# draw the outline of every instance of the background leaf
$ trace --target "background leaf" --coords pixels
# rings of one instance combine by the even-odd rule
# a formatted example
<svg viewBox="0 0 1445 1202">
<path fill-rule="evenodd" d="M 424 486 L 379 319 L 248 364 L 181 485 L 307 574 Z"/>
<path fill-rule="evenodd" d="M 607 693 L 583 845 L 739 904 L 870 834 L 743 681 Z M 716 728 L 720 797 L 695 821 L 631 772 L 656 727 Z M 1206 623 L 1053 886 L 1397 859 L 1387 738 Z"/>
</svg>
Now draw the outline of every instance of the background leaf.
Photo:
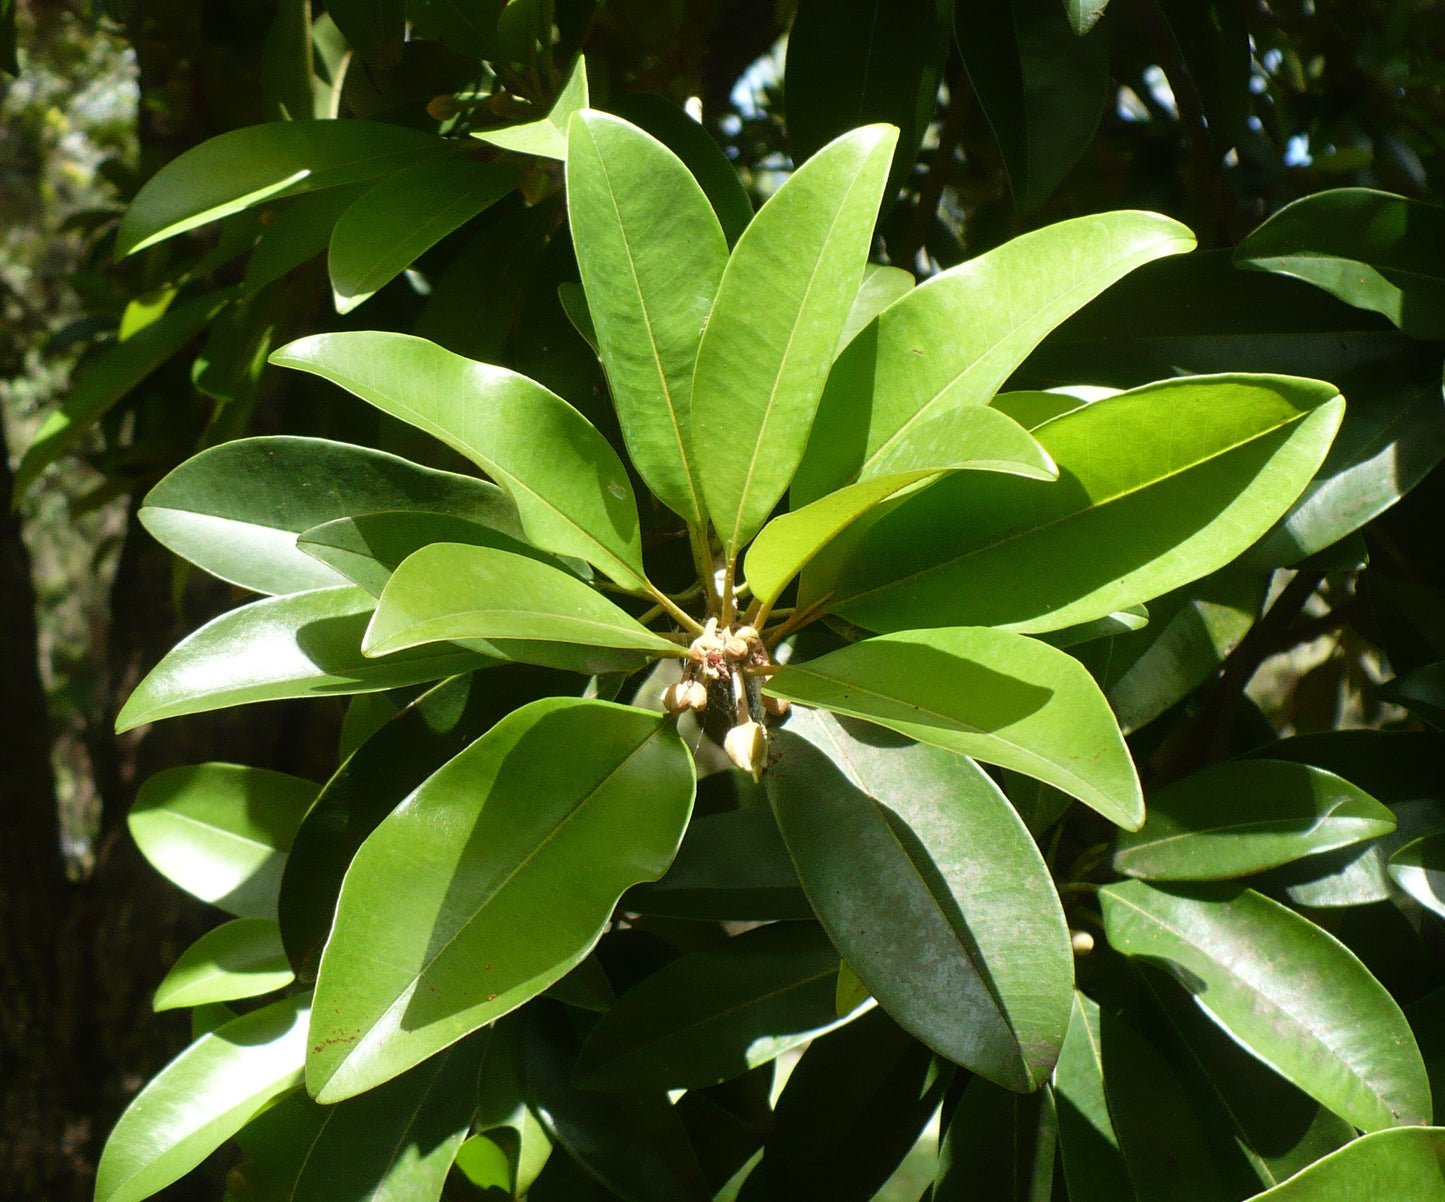
<svg viewBox="0 0 1445 1202">
<path fill-rule="evenodd" d="M 182 953 L 156 990 L 153 1008 L 157 1011 L 258 996 L 284 987 L 294 980 L 274 919 L 240 918 L 209 931 Z"/>
</svg>

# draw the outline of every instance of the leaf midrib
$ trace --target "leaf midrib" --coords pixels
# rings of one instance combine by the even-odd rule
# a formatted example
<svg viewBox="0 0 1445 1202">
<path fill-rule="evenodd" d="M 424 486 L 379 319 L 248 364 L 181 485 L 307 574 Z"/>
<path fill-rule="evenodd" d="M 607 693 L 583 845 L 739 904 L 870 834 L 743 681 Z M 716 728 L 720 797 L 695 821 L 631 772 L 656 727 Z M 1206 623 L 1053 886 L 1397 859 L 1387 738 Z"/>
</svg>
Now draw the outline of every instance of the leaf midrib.
<svg viewBox="0 0 1445 1202">
<path fill-rule="evenodd" d="M 1290 820 L 1276 816 L 1257 819 L 1252 821 L 1228 823 L 1185 831 L 1129 845 L 1121 852 L 1121 862 L 1135 853 L 1166 847 L 1183 840 L 1200 837 L 1214 837 L 1278 826 Z M 1383 820 L 1366 815 L 1340 815 L 1336 812 L 1343 806 L 1350 804 L 1350 800 L 1342 800 L 1327 810 L 1310 816 L 1310 825 L 1302 829 L 1278 831 L 1281 837 L 1294 836 L 1304 839 L 1333 823 L 1354 822 L 1379 822 Z"/>
</svg>

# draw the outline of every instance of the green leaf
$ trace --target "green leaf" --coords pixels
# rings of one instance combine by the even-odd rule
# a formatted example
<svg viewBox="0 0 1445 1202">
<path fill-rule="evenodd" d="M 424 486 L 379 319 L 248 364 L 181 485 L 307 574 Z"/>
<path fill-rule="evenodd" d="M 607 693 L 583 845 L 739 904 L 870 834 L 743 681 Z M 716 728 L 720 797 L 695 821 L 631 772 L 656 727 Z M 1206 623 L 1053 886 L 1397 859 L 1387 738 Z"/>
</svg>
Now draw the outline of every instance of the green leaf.
<svg viewBox="0 0 1445 1202">
<path fill-rule="evenodd" d="M 1382 698 L 1403 706 L 1417 716 L 1437 728 L 1445 728 L 1445 661 L 1437 661 L 1422 666 L 1388 683 L 1381 691 Z"/>
<path fill-rule="evenodd" d="M 490 655 L 591 673 L 636 669 L 658 655 L 683 656 L 685 649 L 650 630 L 583 581 L 546 564 L 490 547 L 438 542 L 417 551 L 398 567 L 385 587 L 361 647 L 366 655 L 379 655 L 441 641 L 458 641 Z"/>
<path fill-rule="evenodd" d="M 260 59 L 260 74 L 262 113 L 269 120 L 296 120 L 310 118 L 314 115 L 311 10 L 309 0 L 282 0 L 277 5 L 265 39 Z"/>
<path fill-rule="evenodd" d="M 123 216 L 117 236 L 115 254 L 118 259 L 174 236 L 247 209 L 279 195 L 290 195 L 382 177 L 419 161 L 449 153 L 449 144 L 432 135 L 386 123 L 348 120 L 297 120 L 256 125 L 220 134 L 181 154 L 152 177 L 142 188 Z"/>
<path fill-rule="evenodd" d="M 730 256 L 699 351 L 692 398 L 695 448 L 707 450 L 699 462 L 705 500 L 729 559 L 755 534 L 786 489 L 802 455 L 834 351 L 861 281 L 896 130 L 874 125 L 843 136 L 802 165 L 766 203 L 739 240 Z"/>
<path fill-rule="evenodd" d="M 0 0 L 0 69 L 14 76 L 19 74 L 15 0 Z"/>
<path fill-rule="evenodd" d="M 340 587 L 269 598 L 224 613 L 184 639 L 155 666 L 130 695 L 115 722 L 118 733 L 166 718 L 254 702 L 306 696 L 374 692 L 435 680 L 494 662 L 476 653 L 453 647 L 425 648 L 379 659 L 363 656 L 360 644 L 376 601 L 360 588 Z"/>
<path fill-rule="evenodd" d="M 1391 878 L 1406 892 L 1422 905 L 1438 915 L 1445 917 L 1445 834 L 1438 833 L 1411 842 L 1394 853 L 1388 861 L 1387 869 Z"/>
<path fill-rule="evenodd" d="M 766 685 L 769 694 L 877 723 L 919 741 L 1021 772 L 1053 785 L 1086 803 L 1117 824 L 1135 830 L 1144 820 L 1143 800 L 1134 767 L 1102 694 L 1080 664 L 1065 653 L 1031 639 L 985 628 L 947 628 L 901 632 L 866 640 L 808 662 L 782 668 Z"/>
<path fill-rule="evenodd" d="M 490 58 L 498 53 L 496 34 L 498 19 L 508 0 L 406 0 L 406 13 L 417 34 L 429 39 L 435 39 L 462 55 L 474 59 Z"/>
<path fill-rule="evenodd" d="M 1123 211 L 1068 220 L 1022 236 L 930 279 L 887 308 L 851 342 L 833 367 L 794 494 L 808 501 L 847 483 L 907 467 L 928 467 L 942 450 L 952 453 L 959 412 L 986 405 L 1000 386 L 1050 330 L 1128 272 L 1152 260 L 1190 250 L 1195 241 L 1186 227 L 1158 214 Z"/>
<path fill-rule="evenodd" d="M 1063 0 L 1065 12 L 1069 20 L 1070 26 L 1077 35 L 1082 36 L 1089 32 L 1102 16 L 1109 0 Z"/>
<path fill-rule="evenodd" d="M 1249 889 L 1195 896 L 1127 881 L 1100 890 L 1109 943 L 1122 952 L 1160 962 L 1193 993 L 1198 1006 L 1240 1044 L 1316 1100 L 1364 1130 L 1427 1122 L 1432 1109 L 1424 1065 L 1406 1020 L 1386 990 L 1344 946 L 1305 918 Z"/>
<path fill-rule="evenodd" d="M 1336 849 L 1389 833 L 1395 828 L 1395 817 L 1387 808 L 1339 776 L 1307 765 L 1264 759 L 1249 759 L 1215 765 L 1152 794 L 1144 826 L 1138 832 L 1122 832 L 1116 841 L 1112 865 L 1123 875 L 1158 880 L 1217 880 L 1247 875 L 1322 851 Z"/>
<path fill-rule="evenodd" d="M 420 162 L 384 177 L 345 210 L 335 224 L 329 243 L 328 265 L 337 313 L 350 312 L 412 264 L 420 255 L 511 191 L 521 177 L 511 164 L 479 163 L 457 157 Z"/>
<path fill-rule="evenodd" d="M 126 822 L 139 849 L 159 872 L 187 891 L 234 914 L 248 918 L 275 918 L 277 889 L 292 836 L 319 789 L 311 782 L 271 770 L 224 763 L 211 763 L 165 770 L 150 777 L 141 787 Z"/>
<path fill-rule="evenodd" d="M 1057 1139 L 1056 1120 L 1051 1096 L 1046 1090 L 1024 1095 L 1009 1092 L 980 1076 L 968 1080 L 940 1143 L 938 1172 L 930 1202 L 966 1202 L 983 1197 L 998 1202 L 1048 1202 L 1052 1188 Z"/>
<path fill-rule="evenodd" d="M 552 697 L 517 710 L 432 776 L 380 825 L 357 854 L 345 878 L 333 931 L 322 960 L 307 1082 L 318 1100 L 326 1103 L 359 1093 L 397 1074 L 542 992 L 583 959 L 600 937 L 624 888 L 661 875 L 674 854 L 689 816 L 694 789 L 692 761 L 674 726 L 661 716 L 604 702 Z"/>
<path fill-rule="evenodd" d="M 296 539 L 297 548 L 334 569 L 343 577 L 379 598 L 396 568 L 411 554 L 435 543 L 451 543 L 493 548 L 561 568 L 568 565 L 499 530 L 447 513 L 399 510 L 360 514 L 330 521 L 303 531 Z M 584 572 L 591 573 L 584 563 L 573 561 Z M 508 511 L 511 503 L 502 498 Z"/>
<path fill-rule="evenodd" d="M 1246 237 L 1234 251 L 1234 261 L 1241 266 L 1291 276 L 1309 282 L 1352 305 L 1383 314 L 1404 332 L 1418 338 L 1445 338 L 1445 269 L 1441 269 L 1438 248 L 1445 239 L 1445 208 L 1373 189 L 1352 187 L 1319 192 L 1286 205 Z"/>
<path fill-rule="evenodd" d="M 197 297 L 173 308 L 128 339 L 113 346 L 84 365 L 60 407 L 47 414 L 15 470 L 14 503 L 22 497 L 46 467 L 57 460 L 112 407 L 167 360 L 177 353 L 234 298 L 233 290 Z"/>
<path fill-rule="evenodd" d="M 234 440 L 211 448 L 177 466 L 148 493 L 138 516 L 148 532 L 168 549 L 223 580 L 261 593 L 284 594 L 345 584 L 348 577 L 297 548 L 297 536 L 315 526 L 349 515 L 380 510 L 425 511 L 452 514 L 520 538 L 515 510 L 500 488 L 476 479 L 426 468 L 384 452 L 320 439 L 280 436 Z"/>
<path fill-rule="evenodd" d="M 803 892 L 774 818 L 767 807 L 751 807 L 694 818 L 671 866 L 658 881 L 637 886 L 624 897 L 623 908 L 645 914 L 722 921 L 757 921 L 813 918 L 813 911 Z"/>
<path fill-rule="evenodd" d="M 597 345 L 632 462 L 655 495 L 699 530 L 706 525 L 706 513 L 697 476 L 690 424 L 692 377 L 702 336 L 729 255 L 722 230 L 705 194 L 680 160 L 662 144 L 626 122 L 602 113 L 583 111 L 571 124 L 566 172 L 569 220 Z"/>
<path fill-rule="evenodd" d="M 735 166 L 722 148 L 705 127 L 665 97 L 648 93 L 632 93 L 613 97 L 609 103 L 610 111 L 655 137 L 680 158 L 707 196 L 718 218 L 729 246 L 734 245 L 753 217 L 752 202 Z"/>
<path fill-rule="evenodd" d="M 1080 38 L 1057 0 L 1003 0 L 995 4 L 961 4 L 954 7 L 956 40 L 973 89 L 993 131 L 1007 169 L 1016 208 L 1022 212 L 1038 210 L 1091 141 L 1110 91 L 1108 43 L 1102 29 Z"/>
<path fill-rule="evenodd" d="M 820 928 L 810 923 L 775 923 L 743 933 L 715 946 L 684 954 L 628 991 L 594 1027 L 583 1046 L 573 1076 L 581 1089 L 615 1092 L 701 1088 L 742 1075 L 837 1025 L 833 994 L 839 966 L 838 954 Z"/>
<path fill-rule="evenodd" d="M 825 1198 L 833 1202 L 868 1202 L 899 1165 L 933 1115 L 952 1076 L 948 1066 L 936 1066 L 929 1051 L 906 1034 L 878 1007 L 839 1029 L 813 1042 L 800 1058 L 774 1108 L 774 1126 L 767 1139 L 764 1157 L 739 1196 L 749 1202 L 783 1202 L 790 1199 Z"/>
<path fill-rule="evenodd" d="M 644 581 L 635 497 L 623 466 L 603 437 L 567 402 L 531 380 L 507 369 L 470 361 L 422 339 L 398 333 L 359 331 L 310 336 L 274 352 L 270 362 L 311 372 L 342 386 L 376 407 L 433 435 L 475 462 L 509 492 L 529 541 L 546 550 L 589 560 L 624 587 L 641 587 Z"/>
<path fill-rule="evenodd" d="M 400 61 L 406 32 L 406 0 L 331 0 L 327 10 L 349 45 L 369 64 L 384 70 L 394 66 Z"/>
<path fill-rule="evenodd" d="M 934 113 L 940 73 L 948 46 L 953 5 L 946 0 L 801 0 L 788 37 L 784 83 L 789 148 L 794 162 L 802 162 L 829 141 L 855 127 L 878 122 L 889 122 L 901 129 L 887 192 L 890 196 L 907 177 Z"/>
<path fill-rule="evenodd" d="M 484 1032 L 443 1051 L 408 1072 L 360 1096 L 321 1109 L 323 1118 L 287 1197 L 345 1200 L 351 1202 L 432 1202 L 441 1197 L 449 1169 L 470 1128 L 477 1106 L 477 1079 L 490 1032 Z"/>
<path fill-rule="evenodd" d="M 253 295 L 326 249 L 333 229 L 340 216 L 368 187 L 365 181 L 353 185 L 327 189 L 298 197 L 257 211 L 267 219 L 248 261 L 242 287 L 243 293 Z"/>
<path fill-rule="evenodd" d="M 257 996 L 285 987 L 295 979 L 283 949 L 276 921 L 265 918 L 239 918 L 209 931 L 183 952 L 157 988 L 153 1008 L 157 1012 L 185 1006 L 194 1006 Z"/>
<path fill-rule="evenodd" d="M 588 85 L 584 58 L 579 55 L 547 115 L 541 119 L 496 129 L 472 132 L 472 136 L 499 147 L 520 153 L 560 160 L 567 159 L 567 130 L 572 116 L 589 106 Z"/>
<path fill-rule="evenodd" d="M 197 1040 L 156 1075 L 126 1109 L 109 1136 L 96 1173 L 95 1202 L 140 1202 L 185 1175 L 272 1101 L 300 1084 L 307 1036 L 308 994 L 298 994 L 233 1020 Z"/>
<path fill-rule="evenodd" d="M 1052 1069 L 1068 1025 L 1074 973 L 1068 931 L 1049 873 L 1028 830 L 988 776 L 966 757 L 922 744 L 906 744 L 860 724 L 846 727 L 827 715 L 799 712 L 776 737 L 777 750 L 766 777 L 770 798 L 805 891 L 845 961 L 897 1023 L 938 1053 L 1012 1090 L 1036 1090 Z"/>
<path fill-rule="evenodd" d="M 1068 1031 L 1053 1075 L 1052 1086 L 1057 1116 L 1058 1137 L 1069 1198 L 1072 1202 L 1134 1202 L 1135 1197 L 1107 1104 L 1103 1068 L 1099 1005 L 1082 993 L 1075 993 Z"/>
<path fill-rule="evenodd" d="M 1151 599 L 1222 567 L 1255 541 L 1295 499 L 1317 469 L 1338 426 L 1344 403 L 1331 384 L 1286 377 L 1224 376 L 1165 381 L 1084 406 L 1040 427 L 1035 436 L 1059 467 L 1060 480 L 1046 484 L 994 473 L 959 473 L 889 507 L 814 561 L 815 577 L 805 576 L 803 603 L 832 591 L 831 609 L 870 630 L 946 624 L 1001 626 L 1030 633 L 1076 625 Z"/>
<path fill-rule="evenodd" d="M 834 358 L 843 351 L 856 335 L 885 309 L 912 291 L 916 282 L 911 272 L 897 267 L 869 263 L 865 266 L 863 278 L 839 337 Z"/>
<path fill-rule="evenodd" d="M 1257 1195 L 1252 1202 L 1333 1202 L 1345 1198 L 1374 1198 L 1396 1202 L 1432 1202 L 1445 1192 L 1445 1128 L 1429 1127 L 1379 1131 L 1358 1138 L 1272 1189 Z"/>
</svg>

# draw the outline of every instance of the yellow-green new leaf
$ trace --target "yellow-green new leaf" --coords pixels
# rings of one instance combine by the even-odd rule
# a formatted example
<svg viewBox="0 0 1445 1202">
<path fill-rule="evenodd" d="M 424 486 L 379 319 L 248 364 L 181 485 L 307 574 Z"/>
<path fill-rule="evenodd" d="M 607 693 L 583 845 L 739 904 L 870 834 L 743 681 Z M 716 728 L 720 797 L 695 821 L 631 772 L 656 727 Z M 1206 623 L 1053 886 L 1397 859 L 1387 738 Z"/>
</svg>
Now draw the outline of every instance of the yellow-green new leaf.
<svg viewBox="0 0 1445 1202">
<path fill-rule="evenodd" d="M 568 143 L 568 126 L 573 115 L 586 108 L 589 102 L 588 86 L 584 58 L 579 55 L 553 105 L 545 117 L 530 122 L 483 131 L 473 131 L 472 136 L 499 147 L 521 153 L 561 160 L 567 159 Z"/>
<path fill-rule="evenodd" d="M 802 165 L 763 207 L 743 233 L 729 259 L 698 354 L 692 401 L 694 439 L 707 507 L 730 559 L 758 531 L 789 483 L 802 456 L 835 349 L 858 292 L 897 132 L 893 126 L 866 126 L 835 140 Z"/>
<path fill-rule="evenodd" d="M 499 483 L 514 501 L 527 539 L 542 549 L 588 560 L 624 587 L 641 587 L 644 582 L 636 501 L 625 468 L 601 434 L 570 404 L 529 378 L 501 367 L 471 361 L 420 338 L 400 333 L 359 331 L 309 336 L 276 351 L 270 361 L 327 378 L 384 411 L 433 435 L 476 463 Z"/>
<path fill-rule="evenodd" d="M 601 112 L 583 111 L 571 123 L 566 173 L 569 221 L 597 347 L 605 368 L 623 434 L 636 469 L 657 497 L 699 530 L 707 523 L 694 457 L 690 425 L 692 378 L 702 334 L 729 255 L 723 231 L 707 197 L 681 160 L 660 142 L 629 123 Z"/>
</svg>

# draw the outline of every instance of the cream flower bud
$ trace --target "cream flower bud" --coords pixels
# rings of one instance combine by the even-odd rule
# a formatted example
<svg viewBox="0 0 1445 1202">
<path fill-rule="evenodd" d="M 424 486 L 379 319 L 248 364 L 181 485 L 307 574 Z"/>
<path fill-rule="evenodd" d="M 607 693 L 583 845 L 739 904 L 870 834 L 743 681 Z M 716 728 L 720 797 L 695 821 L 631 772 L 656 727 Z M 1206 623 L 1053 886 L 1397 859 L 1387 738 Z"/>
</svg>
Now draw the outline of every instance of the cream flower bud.
<svg viewBox="0 0 1445 1202">
<path fill-rule="evenodd" d="M 729 634 L 724 641 L 724 649 L 727 655 L 734 659 L 742 659 L 748 656 L 750 652 L 750 647 L 747 641 L 736 634 Z"/>
<path fill-rule="evenodd" d="M 756 722 L 749 720 L 732 728 L 725 737 L 724 748 L 732 762 L 741 769 L 750 773 L 756 782 L 766 762 L 768 740 L 764 728 Z"/>
<path fill-rule="evenodd" d="M 696 682 L 680 681 L 667 687 L 662 698 L 665 710 L 670 713 L 680 713 L 690 707 L 689 696 L 689 686 Z"/>
<path fill-rule="evenodd" d="M 697 680 L 684 682 L 685 690 L 684 695 L 688 708 L 699 712 L 707 708 L 709 700 L 708 688 Z"/>
<path fill-rule="evenodd" d="M 771 716 L 781 717 L 787 714 L 790 708 L 790 703 L 785 699 L 764 694 L 762 700 L 765 709 Z"/>
</svg>

